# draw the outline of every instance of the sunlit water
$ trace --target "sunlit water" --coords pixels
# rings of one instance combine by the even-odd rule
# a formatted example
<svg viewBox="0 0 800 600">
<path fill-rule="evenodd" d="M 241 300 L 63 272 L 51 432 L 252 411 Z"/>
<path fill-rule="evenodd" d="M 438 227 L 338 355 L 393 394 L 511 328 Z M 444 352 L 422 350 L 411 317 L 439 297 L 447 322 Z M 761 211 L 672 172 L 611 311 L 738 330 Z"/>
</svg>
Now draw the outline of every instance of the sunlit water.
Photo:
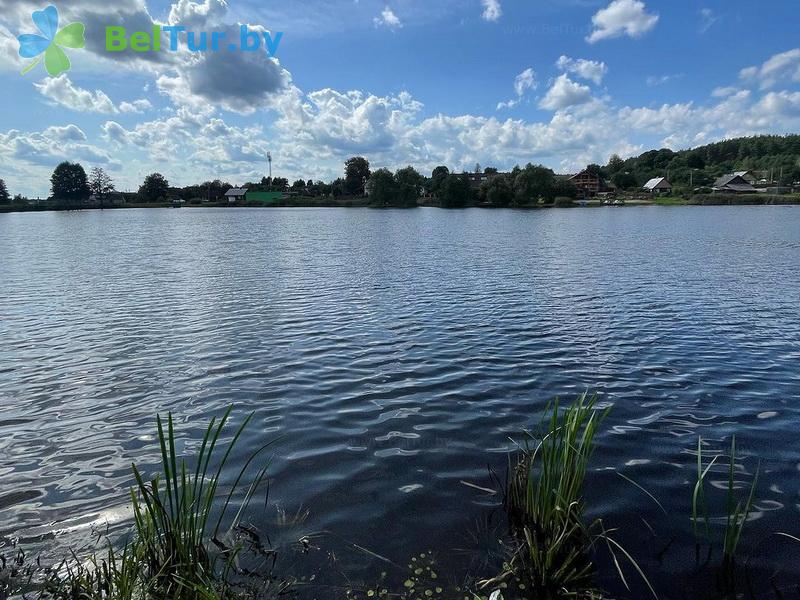
<svg viewBox="0 0 800 600">
<path fill-rule="evenodd" d="M 249 520 L 290 541 L 310 532 L 331 532 L 316 538 L 320 557 L 336 549 L 336 569 L 375 562 L 347 545 L 355 543 L 403 564 L 412 553 L 432 548 L 451 569 L 479 565 L 480 548 L 499 535 L 491 529 L 500 500 L 461 483 L 497 488 L 488 469 L 502 479 L 512 439 L 536 423 L 548 399 L 595 389 L 613 409 L 602 434 L 587 492 L 589 515 L 603 518 L 653 577 L 663 597 L 677 596 L 670 574 L 691 576 L 696 562 L 689 518 L 698 435 L 707 440 L 709 456 L 738 436 L 740 480 L 746 485 L 762 459 L 757 511 L 741 545 L 753 565 L 780 564 L 790 582 L 800 573 L 799 550 L 770 532 L 800 533 L 800 419 L 800 209 L 779 207 L 703 208 L 684 207 L 536 211 L 223 210 L 138 210 L 0 215 L 0 534 L 39 547 L 78 546 L 91 532 L 130 519 L 126 500 L 131 462 L 154 463 L 158 453 L 153 424 L 155 412 L 173 410 L 185 440 L 195 444 L 206 421 L 234 403 L 237 417 L 256 412 L 238 456 L 276 438 L 268 509 L 257 509 Z M 286 528 L 276 525 L 276 504 L 291 515 L 306 507 L 309 519 Z M 667 517 L 649 497 L 616 474 L 633 478 L 662 502 Z M 710 479 L 722 486 L 727 474 L 721 468 Z M 712 501 L 712 514 L 719 516 L 724 497 Z M 607 573 L 602 581 L 615 590 L 620 586 Z"/>
</svg>

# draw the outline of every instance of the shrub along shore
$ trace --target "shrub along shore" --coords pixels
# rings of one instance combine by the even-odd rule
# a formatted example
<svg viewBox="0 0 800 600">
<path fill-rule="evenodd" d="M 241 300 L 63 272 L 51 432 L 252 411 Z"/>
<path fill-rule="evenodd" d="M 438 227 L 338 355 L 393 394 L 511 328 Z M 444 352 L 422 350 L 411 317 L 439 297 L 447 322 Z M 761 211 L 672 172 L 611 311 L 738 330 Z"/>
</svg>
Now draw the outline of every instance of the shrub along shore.
<svg viewBox="0 0 800 600">
<path fill-rule="evenodd" d="M 269 532 L 258 531 L 244 521 L 252 500 L 265 492 L 270 463 L 267 454 L 279 440 L 269 441 L 236 466 L 229 458 L 253 415 L 234 428 L 229 425 L 231 410 L 210 422 L 195 456 L 179 456 L 172 415 L 157 418 L 156 428 L 161 454 L 161 472 L 144 474 L 134 465 L 135 486 L 129 494 L 135 517 L 127 535 L 112 541 L 104 538 L 100 550 L 88 556 L 71 555 L 59 560 L 32 559 L 16 548 L 0 548 L 0 599 L 22 594 L 27 598 L 106 600 L 174 599 L 179 600 L 272 599 L 289 596 L 362 600 L 373 598 L 452 600 L 601 599 L 607 597 L 597 585 L 597 556 L 606 553 L 623 588 L 636 590 L 629 597 L 661 597 L 636 559 L 618 540 L 616 530 L 607 528 L 600 517 L 587 523 L 584 486 L 595 446 L 595 439 L 611 409 L 599 409 L 596 397 L 585 394 L 566 407 L 555 401 L 546 409 L 538 431 L 525 433 L 516 453 L 510 455 L 506 482 L 493 491 L 503 498 L 505 529 L 502 563 L 493 566 L 487 560 L 482 572 L 463 575 L 456 586 L 438 570 L 434 554 L 427 550 L 409 558 L 407 572 L 367 575 L 360 583 L 350 578 L 340 587 L 281 572 L 280 551 L 269 544 Z M 703 440 L 698 438 L 695 479 L 685 513 L 692 521 L 699 573 L 706 573 L 716 598 L 761 597 L 747 586 L 746 566 L 739 555 L 740 542 L 747 533 L 747 523 L 757 501 L 759 468 L 743 488 L 736 466 L 737 446 L 732 437 L 728 454 L 706 452 Z M 726 473 L 725 515 L 711 515 L 709 497 L 719 485 L 710 485 L 709 473 Z M 352 544 L 398 571 L 404 569 L 376 553 Z M 634 481 L 618 473 L 661 508 L 659 500 Z M 307 554 L 312 542 L 305 535 L 297 544 Z M 778 531 L 774 534 L 799 545 L 800 539 Z"/>
</svg>

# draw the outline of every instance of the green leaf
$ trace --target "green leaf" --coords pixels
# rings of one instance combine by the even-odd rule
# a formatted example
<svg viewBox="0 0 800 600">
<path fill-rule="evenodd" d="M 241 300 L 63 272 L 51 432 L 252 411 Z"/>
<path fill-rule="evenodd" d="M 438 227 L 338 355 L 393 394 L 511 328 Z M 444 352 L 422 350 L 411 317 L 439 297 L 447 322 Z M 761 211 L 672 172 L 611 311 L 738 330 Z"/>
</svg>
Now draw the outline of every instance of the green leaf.
<svg viewBox="0 0 800 600">
<path fill-rule="evenodd" d="M 48 72 L 51 76 L 55 77 L 61 74 L 61 73 L 69 70 L 71 65 L 69 59 L 63 51 L 56 44 L 52 44 L 47 50 L 45 54 L 45 65 Z"/>
<path fill-rule="evenodd" d="M 85 47 L 85 26 L 81 23 L 72 23 L 59 30 L 54 39 L 55 44 L 65 47 L 77 49 Z"/>
</svg>

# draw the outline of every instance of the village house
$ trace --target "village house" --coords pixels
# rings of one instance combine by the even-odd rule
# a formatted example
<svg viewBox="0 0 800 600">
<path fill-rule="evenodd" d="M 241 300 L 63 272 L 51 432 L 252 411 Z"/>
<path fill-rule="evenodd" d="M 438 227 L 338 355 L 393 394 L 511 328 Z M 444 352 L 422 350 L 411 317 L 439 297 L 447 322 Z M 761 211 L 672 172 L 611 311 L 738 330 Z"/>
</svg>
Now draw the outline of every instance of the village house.
<svg viewBox="0 0 800 600">
<path fill-rule="evenodd" d="M 672 191 L 672 184 L 664 177 L 650 179 L 644 186 L 644 190 L 655 196 L 662 195 L 669 195 Z"/>
<path fill-rule="evenodd" d="M 740 177 L 748 183 L 755 186 L 759 181 L 759 177 L 752 171 L 739 171 L 734 173 L 734 175 Z"/>
<path fill-rule="evenodd" d="M 595 196 L 604 189 L 603 180 L 599 173 L 585 169 L 579 173 L 569 177 L 569 181 L 579 190 L 588 196 Z"/>
<path fill-rule="evenodd" d="M 225 198 L 227 199 L 229 204 L 234 204 L 241 201 L 245 201 L 248 192 L 247 188 L 230 188 L 225 194 Z"/>
<path fill-rule="evenodd" d="M 744 179 L 742 175 L 732 173 L 723 176 L 716 180 L 712 189 L 714 193 L 752 194 L 758 191 L 753 185 Z"/>
</svg>

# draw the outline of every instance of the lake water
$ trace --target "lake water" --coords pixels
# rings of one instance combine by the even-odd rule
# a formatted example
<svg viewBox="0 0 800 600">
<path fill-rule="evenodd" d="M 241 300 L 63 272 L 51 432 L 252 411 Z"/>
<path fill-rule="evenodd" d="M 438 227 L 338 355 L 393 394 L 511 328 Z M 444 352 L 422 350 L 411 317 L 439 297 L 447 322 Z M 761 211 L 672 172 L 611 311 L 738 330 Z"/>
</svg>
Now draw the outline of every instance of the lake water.
<svg viewBox="0 0 800 600">
<path fill-rule="evenodd" d="M 234 403 L 238 419 L 256 413 L 238 455 L 276 438 L 269 505 L 249 519 L 283 542 L 312 532 L 319 564 L 329 561 L 339 570 L 385 565 L 352 547 L 354 543 L 403 564 L 414 554 L 431 548 L 450 569 L 480 568 L 481 548 L 495 539 L 500 500 L 460 483 L 496 488 L 489 467 L 502 479 L 511 442 L 536 423 L 548 400 L 595 389 L 613 409 L 604 429 L 587 484 L 589 517 L 602 517 L 649 572 L 663 597 L 681 597 L 670 585 L 674 574 L 694 578 L 695 554 L 689 519 L 698 435 L 708 441 L 708 454 L 721 450 L 736 432 L 741 454 L 737 477 L 747 484 L 762 459 L 757 508 L 741 546 L 756 571 L 767 564 L 781 564 L 781 585 L 800 580 L 800 550 L 771 532 L 800 533 L 800 209 L 779 207 L 656 207 L 535 211 L 310 209 L 158 209 L 0 215 L 0 537 L 19 536 L 28 546 L 77 546 L 104 523 L 124 522 L 131 461 L 155 464 L 154 414 L 171 409 L 188 445 L 195 447 L 205 422 Z M 304 522 L 278 525 L 276 504 L 290 516 L 308 508 Z M 659 498 L 667 516 L 643 493 L 617 475 L 621 471 Z M 600 582 L 617 591 L 619 584 L 606 568 Z M 711 475 L 712 483 L 724 482 L 724 467 Z M 711 503 L 716 516 L 725 501 L 721 495 Z"/>
</svg>

